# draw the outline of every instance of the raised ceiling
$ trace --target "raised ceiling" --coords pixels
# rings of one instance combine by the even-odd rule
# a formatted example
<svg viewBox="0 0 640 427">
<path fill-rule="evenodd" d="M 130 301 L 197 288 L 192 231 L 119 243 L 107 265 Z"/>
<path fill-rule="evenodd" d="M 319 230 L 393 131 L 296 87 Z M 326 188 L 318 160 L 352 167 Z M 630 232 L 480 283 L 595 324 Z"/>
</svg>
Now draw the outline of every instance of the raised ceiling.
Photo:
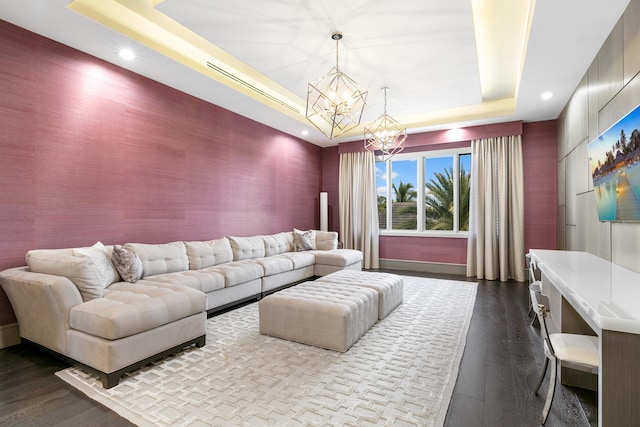
<svg viewBox="0 0 640 427">
<path fill-rule="evenodd" d="M 345 34 L 339 46 L 340 69 L 370 91 L 362 124 L 375 119 L 383 111 L 383 87 L 389 87 L 388 113 L 409 128 L 409 133 L 516 120 L 533 121 L 556 119 L 630 0 L 438 0 L 325 0 L 321 1 L 265 0 L 25 0 L 18 2 L 0 2 L 0 18 L 277 129 L 321 146 L 331 146 L 343 141 L 362 139 L 362 127 L 339 139 L 330 140 L 304 119 L 307 83 L 325 74 L 336 62 L 336 45 L 329 35 L 336 30 Z M 127 62 L 118 56 L 119 51 L 126 47 L 134 51 L 137 58 Z M 540 99 L 545 90 L 554 93 L 550 101 Z"/>
</svg>

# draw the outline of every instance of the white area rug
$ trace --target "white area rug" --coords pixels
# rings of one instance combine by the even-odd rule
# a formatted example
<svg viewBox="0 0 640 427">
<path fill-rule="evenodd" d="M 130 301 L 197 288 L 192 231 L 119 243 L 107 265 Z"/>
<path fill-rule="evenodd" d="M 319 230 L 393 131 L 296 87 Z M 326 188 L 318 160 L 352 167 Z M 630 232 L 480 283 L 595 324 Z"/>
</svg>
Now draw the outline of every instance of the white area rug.
<svg viewBox="0 0 640 427">
<path fill-rule="evenodd" d="M 119 385 L 109 390 L 103 389 L 98 378 L 73 367 L 56 373 L 59 377 L 132 422 L 141 426 L 345 426 L 443 426 L 466 340 L 477 288 L 477 283 L 438 280 L 404 276 L 404 303 L 375 325 L 345 354 L 260 335 L 258 327 L 258 304 L 254 303 L 207 320 L 207 345 L 200 349 L 192 348 L 122 378 Z"/>
</svg>

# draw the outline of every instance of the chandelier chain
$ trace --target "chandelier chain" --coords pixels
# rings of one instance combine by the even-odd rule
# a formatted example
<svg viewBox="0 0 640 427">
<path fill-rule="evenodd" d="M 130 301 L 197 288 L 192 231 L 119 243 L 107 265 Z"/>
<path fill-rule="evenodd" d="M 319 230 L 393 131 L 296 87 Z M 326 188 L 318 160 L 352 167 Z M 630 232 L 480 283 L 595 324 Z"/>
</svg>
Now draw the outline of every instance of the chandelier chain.
<svg viewBox="0 0 640 427">
<path fill-rule="evenodd" d="M 383 88 L 384 94 L 384 114 L 386 117 L 387 113 L 387 95 L 388 87 L 384 87 L 386 88 Z"/>
</svg>

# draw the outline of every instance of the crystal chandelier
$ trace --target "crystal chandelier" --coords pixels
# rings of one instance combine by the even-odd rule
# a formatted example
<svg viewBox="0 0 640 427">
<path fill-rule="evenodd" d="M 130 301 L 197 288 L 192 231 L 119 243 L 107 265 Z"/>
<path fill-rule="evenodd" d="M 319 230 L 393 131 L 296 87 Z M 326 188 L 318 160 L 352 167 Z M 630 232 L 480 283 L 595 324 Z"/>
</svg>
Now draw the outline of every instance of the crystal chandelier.
<svg viewBox="0 0 640 427">
<path fill-rule="evenodd" d="M 387 97 L 388 87 L 384 87 L 384 113 L 374 121 L 365 126 L 364 131 L 365 147 L 367 150 L 372 151 L 383 161 L 390 158 L 404 149 L 404 143 L 407 137 L 406 129 L 394 119 L 387 114 Z"/>
<path fill-rule="evenodd" d="M 343 36 L 340 32 L 334 32 L 331 37 L 336 43 L 336 66 L 331 69 L 328 74 L 308 84 L 306 118 L 318 129 L 331 139 L 335 138 L 359 125 L 366 102 L 367 92 L 359 85 L 349 77 L 340 71 L 338 64 L 338 44 Z"/>
</svg>

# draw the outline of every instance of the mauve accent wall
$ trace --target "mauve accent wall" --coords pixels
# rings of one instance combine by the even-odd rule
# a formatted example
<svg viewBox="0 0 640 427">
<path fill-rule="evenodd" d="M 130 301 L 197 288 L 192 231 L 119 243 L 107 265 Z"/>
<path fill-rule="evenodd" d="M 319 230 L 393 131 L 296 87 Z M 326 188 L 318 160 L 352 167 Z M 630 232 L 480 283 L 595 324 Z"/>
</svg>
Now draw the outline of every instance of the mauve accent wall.
<svg viewBox="0 0 640 427">
<path fill-rule="evenodd" d="M 543 249 L 557 249 L 557 243 L 557 154 L 557 122 L 555 120 L 542 122 L 526 123 L 523 127 L 523 157 L 525 200 L 524 206 L 525 210 L 525 252 L 532 248 Z"/>
<path fill-rule="evenodd" d="M 339 209 L 339 156 L 338 145 L 331 147 L 322 148 L 322 191 L 328 192 L 328 230 L 339 232 L 340 228 Z"/>
<path fill-rule="evenodd" d="M 247 119 L 228 111 L 0 20 L 0 186 L 0 269 L 23 265 L 25 253 L 32 248 L 57 248 L 90 245 L 99 240 L 106 244 L 133 242 L 160 243 L 178 240 L 206 240 L 231 235 L 244 236 L 318 227 L 318 195 L 321 189 L 323 152 L 321 148 Z M 0 291 L 0 325 L 14 323 L 15 319 L 4 292 Z"/>
<path fill-rule="evenodd" d="M 512 122 L 445 131 L 430 132 L 408 135 L 406 151 L 420 151 L 469 146 L 472 139 L 518 134 L 522 133 L 525 201 L 525 253 L 531 248 L 556 249 L 556 221 L 557 179 L 556 148 L 556 120 L 531 123 Z M 457 264 L 466 264 L 467 238 L 451 238 L 380 236 L 380 259 Z M 334 154 L 328 156 L 327 151 L 335 149 L 325 148 L 323 156 L 323 176 L 338 176 L 339 163 Z M 361 142 L 339 144 L 339 153 L 363 150 Z M 323 190 L 330 194 L 338 192 L 337 180 L 332 186 L 323 180 Z"/>
</svg>

